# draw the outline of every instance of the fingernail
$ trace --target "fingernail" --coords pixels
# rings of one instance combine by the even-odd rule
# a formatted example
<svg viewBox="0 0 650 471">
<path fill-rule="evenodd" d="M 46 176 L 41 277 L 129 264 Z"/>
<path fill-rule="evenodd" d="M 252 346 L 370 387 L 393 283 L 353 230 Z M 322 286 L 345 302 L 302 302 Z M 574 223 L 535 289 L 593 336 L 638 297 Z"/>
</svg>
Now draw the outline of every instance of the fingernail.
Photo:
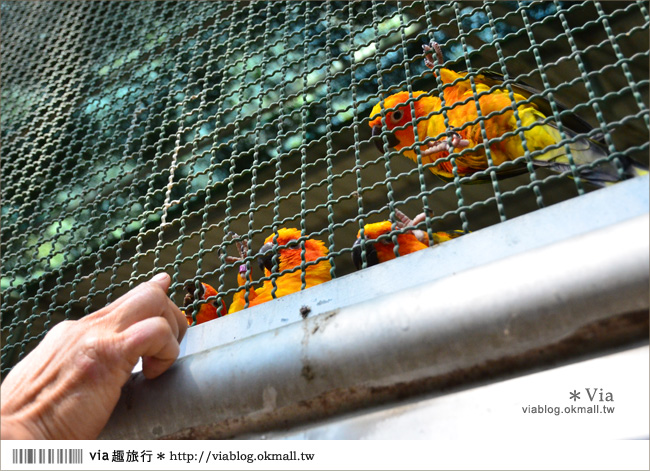
<svg viewBox="0 0 650 471">
<path fill-rule="evenodd" d="M 161 272 L 154 276 L 150 281 L 152 281 L 156 282 L 165 280 L 168 278 L 168 274 L 164 272 Z"/>
</svg>

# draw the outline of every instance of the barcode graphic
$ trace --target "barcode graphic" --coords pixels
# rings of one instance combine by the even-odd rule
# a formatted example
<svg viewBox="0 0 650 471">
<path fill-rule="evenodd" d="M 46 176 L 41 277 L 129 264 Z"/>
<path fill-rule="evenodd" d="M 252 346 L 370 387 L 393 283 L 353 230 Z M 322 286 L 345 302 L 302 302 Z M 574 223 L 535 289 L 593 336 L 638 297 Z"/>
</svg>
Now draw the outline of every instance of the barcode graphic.
<svg viewBox="0 0 650 471">
<path fill-rule="evenodd" d="M 13 464 L 82 464 L 83 460 L 83 449 L 13 449 Z"/>
</svg>

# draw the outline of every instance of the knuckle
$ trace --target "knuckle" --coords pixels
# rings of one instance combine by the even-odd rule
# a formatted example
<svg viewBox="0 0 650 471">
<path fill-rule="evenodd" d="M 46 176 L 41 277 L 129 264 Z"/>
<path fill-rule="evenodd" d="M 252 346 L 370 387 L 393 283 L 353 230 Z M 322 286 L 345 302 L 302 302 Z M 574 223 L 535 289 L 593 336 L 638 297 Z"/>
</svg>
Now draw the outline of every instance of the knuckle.
<svg viewBox="0 0 650 471">
<path fill-rule="evenodd" d="M 154 319 L 154 327 L 156 331 L 157 335 L 165 335 L 171 332 L 171 326 L 167 320 L 163 317 L 158 317 Z"/>
<path fill-rule="evenodd" d="M 75 321 L 67 320 L 63 320 L 52 327 L 48 333 L 49 334 L 55 335 L 59 335 L 64 332 L 71 330 L 75 325 Z"/>
<path fill-rule="evenodd" d="M 119 364 L 119 348 L 117 348 L 118 336 L 105 333 L 101 335 L 90 334 L 80 339 L 75 360 L 77 368 L 85 375 L 93 378 L 99 377 L 108 370 Z"/>
<path fill-rule="evenodd" d="M 75 357 L 75 365 L 78 371 L 85 376 L 93 376 L 93 374 L 97 369 L 98 365 L 101 364 L 101 351 L 97 336 L 88 336 L 81 339 Z"/>
</svg>

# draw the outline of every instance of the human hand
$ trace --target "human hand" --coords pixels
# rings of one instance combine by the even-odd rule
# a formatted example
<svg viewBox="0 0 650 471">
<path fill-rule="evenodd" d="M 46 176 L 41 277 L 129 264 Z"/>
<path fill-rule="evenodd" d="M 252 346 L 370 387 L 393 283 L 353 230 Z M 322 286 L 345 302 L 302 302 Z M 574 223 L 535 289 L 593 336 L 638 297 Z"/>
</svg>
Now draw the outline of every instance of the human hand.
<svg viewBox="0 0 650 471">
<path fill-rule="evenodd" d="M 130 291 L 109 305 L 77 321 L 63 321 L 50 330 L 38 346 L 13 368 L 2 384 L 1 393 L 2 439 L 95 439 L 107 422 L 134 367 L 141 357 L 143 374 L 147 378 L 157 377 L 173 364 L 179 353 L 179 343 L 188 328 L 185 317 L 178 308 L 166 295 L 171 280 L 167 274 L 161 273 Z"/>
</svg>

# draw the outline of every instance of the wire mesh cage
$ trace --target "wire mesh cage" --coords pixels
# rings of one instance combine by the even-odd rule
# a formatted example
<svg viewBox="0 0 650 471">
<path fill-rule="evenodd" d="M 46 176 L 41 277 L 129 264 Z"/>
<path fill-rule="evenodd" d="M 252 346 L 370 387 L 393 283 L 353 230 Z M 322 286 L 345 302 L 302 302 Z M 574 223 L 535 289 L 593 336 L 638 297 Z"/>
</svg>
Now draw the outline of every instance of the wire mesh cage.
<svg viewBox="0 0 650 471">
<path fill-rule="evenodd" d="M 214 305 L 218 316 L 230 310 L 238 296 L 241 309 L 357 270 L 380 260 L 382 249 L 394 257 L 408 254 L 402 235 L 417 233 L 429 245 L 490 226 L 599 188 L 604 182 L 591 177 L 606 165 L 611 183 L 632 177 L 628 166 L 647 167 L 649 140 L 648 87 L 648 2 L 79 2 L 1 2 L 2 91 L 2 375 L 31 350 L 58 321 L 79 318 L 103 306 L 161 270 L 172 274 L 171 297 L 196 324 L 202 306 Z M 539 148 L 529 133 L 548 125 L 559 138 Z M 492 111 L 480 101 L 498 95 L 509 100 L 507 107 Z M 420 93 L 439 102 L 435 109 L 419 116 Z M 463 170 L 463 156 L 483 155 L 482 163 L 471 171 Z M 578 156 L 584 146 L 600 149 L 597 158 L 586 162 Z M 379 239 L 365 225 L 383 221 L 389 223 Z M 464 85 L 469 98 L 452 103 L 449 93 Z M 388 106 L 390 96 L 405 91 L 403 108 Z M 400 150 L 394 140 L 399 131 L 413 142 Z M 503 160 L 498 153 L 517 139 L 519 147 Z M 472 107 L 461 124 L 453 115 L 462 106 Z M 512 127 L 493 132 L 494 122 L 508 118 Z M 440 56 L 422 48 L 433 40 L 440 46 Z M 526 121 L 525 109 L 539 112 L 532 124 Z M 541 157 L 550 155 L 558 165 L 539 165 Z M 425 127 L 436 120 L 443 129 L 434 133 Z M 446 70 L 455 75 L 455 81 L 444 81 Z M 257 253 L 269 247 L 262 265 Z M 291 263 L 287 262 L 283 249 L 291 249 Z M 407 117 L 393 129 L 392 119 Z M 291 238 L 280 230 L 294 228 Z"/>
</svg>

